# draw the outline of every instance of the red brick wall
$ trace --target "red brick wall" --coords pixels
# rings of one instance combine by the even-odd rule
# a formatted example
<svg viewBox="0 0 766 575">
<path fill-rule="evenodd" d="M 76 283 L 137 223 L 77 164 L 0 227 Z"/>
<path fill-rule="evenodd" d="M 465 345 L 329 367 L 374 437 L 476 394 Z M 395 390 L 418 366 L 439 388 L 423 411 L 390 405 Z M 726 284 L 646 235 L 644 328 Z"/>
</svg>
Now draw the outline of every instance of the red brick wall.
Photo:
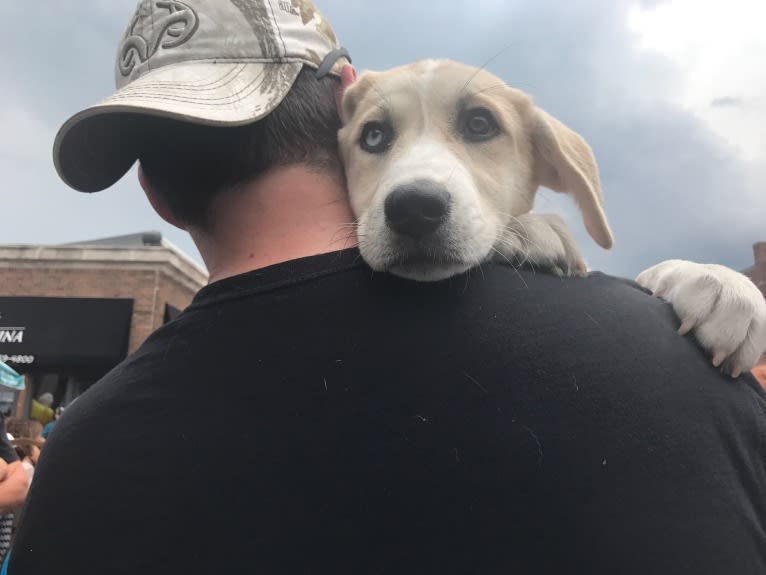
<svg viewBox="0 0 766 575">
<path fill-rule="evenodd" d="M 759 287 L 766 298 L 766 242 L 760 242 L 753 245 L 754 257 L 754 266 L 750 274 L 749 274 L 752 281 Z"/>
</svg>

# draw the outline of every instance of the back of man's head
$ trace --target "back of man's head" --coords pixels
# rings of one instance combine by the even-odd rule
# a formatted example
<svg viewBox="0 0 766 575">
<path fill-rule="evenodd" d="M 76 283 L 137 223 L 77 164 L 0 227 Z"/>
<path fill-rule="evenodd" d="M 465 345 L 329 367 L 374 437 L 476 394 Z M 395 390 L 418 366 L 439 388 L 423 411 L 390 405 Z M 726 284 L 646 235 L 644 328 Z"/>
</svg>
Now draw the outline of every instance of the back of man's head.
<svg viewBox="0 0 766 575">
<path fill-rule="evenodd" d="M 54 146 L 54 160 L 61 178 L 78 191 L 95 192 L 113 185 L 138 159 L 152 188 L 179 223 L 204 227 L 211 199 L 217 194 L 277 166 L 301 163 L 317 169 L 340 173 L 336 141 L 339 125 L 334 96 L 338 75 L 347 61 L 347 53 L 340 47 L 330 25 L 309 0 L 191 0 L 162 2 L 140 0 L 120 45 L 115 72 L 118 91 L 99 104 L 76 114 L 61 127 Z"/>
<path fill-rule="evenodd" d="M 209 226 L 210 204 L 214 198 L 275 167 L 300 164 L 341 177 L 342 170 L 337 147 L 337 133 L 340 127 L 334 95 L 338 79 L 328 76 L 317 80 L 315 70 L 306 67 L 299 75 L 290 91 L 275 110 L 261 120 L 240 127 L 216 127 L 152 118 L 139 120 L 146 123 L 138 154 L 142 169 L 153 190 L 175 217 L 184 224 L 205 228 Z"/>
</svg>

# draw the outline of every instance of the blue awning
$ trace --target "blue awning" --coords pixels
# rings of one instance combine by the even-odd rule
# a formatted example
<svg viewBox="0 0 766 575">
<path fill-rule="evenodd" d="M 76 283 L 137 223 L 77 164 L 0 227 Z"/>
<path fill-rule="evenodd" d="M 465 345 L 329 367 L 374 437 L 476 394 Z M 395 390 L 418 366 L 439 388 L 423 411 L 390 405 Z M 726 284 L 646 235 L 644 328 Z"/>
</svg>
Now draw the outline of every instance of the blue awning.
<svg viewBox="0 0 766 575">
<path fill-rule="evenodd" d="M 0 385 L 17 391 L 24 390 L 25 386 L 23 377 L 10 367 L 4 363 L 0 361 Z"/>
</svg>

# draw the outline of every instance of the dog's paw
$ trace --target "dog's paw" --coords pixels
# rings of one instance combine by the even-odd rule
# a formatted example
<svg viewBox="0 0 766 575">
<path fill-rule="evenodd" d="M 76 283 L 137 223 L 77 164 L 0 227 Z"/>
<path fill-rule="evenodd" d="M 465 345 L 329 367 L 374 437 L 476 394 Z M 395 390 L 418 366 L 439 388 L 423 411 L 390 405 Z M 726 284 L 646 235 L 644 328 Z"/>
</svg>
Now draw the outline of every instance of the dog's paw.
<svg viewBox="0 0 766 575">
<path fill-rule="evenodd" d="M 766 302 L 763 295 L 747 277 L 724 266 L 677 260 L 668 260 L 643 271 L 635 281 L 670 303 L 681 320 L 680 335 L 692 332 L 703 347 L 713 355 L 713 365 L 736 377 L 753 368 L 766 348 Z"/>
<path fill-rule="evenodd" d="M 586 275 L 587 267 L 576 243 L 569 230 L 559 216 L 552 214 L 523 214 L 508 225 L 502 238 L 495 246 L 496 255 L 495 260 L 521 267 L 528 266 L 535 270 L 544 271 L 562 276 Z"/>
</svg>

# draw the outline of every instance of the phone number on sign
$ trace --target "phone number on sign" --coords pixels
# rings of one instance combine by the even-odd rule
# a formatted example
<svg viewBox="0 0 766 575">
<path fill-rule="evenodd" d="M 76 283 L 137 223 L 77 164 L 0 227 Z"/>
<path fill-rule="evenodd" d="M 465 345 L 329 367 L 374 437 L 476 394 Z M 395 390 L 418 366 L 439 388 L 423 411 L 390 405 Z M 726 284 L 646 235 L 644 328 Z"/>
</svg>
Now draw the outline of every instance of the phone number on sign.
<svg viewBox="0 0 766 575">
<path fill-rule="evenodd" d="M 4 355 L 0 354 L 0 361 L 5 363 L 26 364 L 31 364 L 35 361 L 35 356 L 31 355 Z"/>
</svg>

